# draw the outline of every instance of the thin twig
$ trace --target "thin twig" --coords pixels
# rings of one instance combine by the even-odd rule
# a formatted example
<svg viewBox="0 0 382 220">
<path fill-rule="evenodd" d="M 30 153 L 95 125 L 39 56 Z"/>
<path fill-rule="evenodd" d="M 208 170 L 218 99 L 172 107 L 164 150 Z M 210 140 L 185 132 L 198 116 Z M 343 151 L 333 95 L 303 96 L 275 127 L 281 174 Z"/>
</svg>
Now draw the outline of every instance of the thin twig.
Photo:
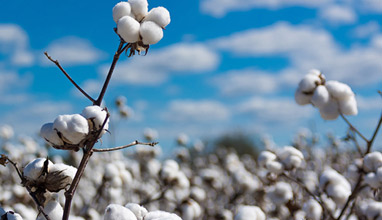
<svg viewBox="0 0 382 220">
<path fill-rule="evenodd" d="M 349 120 L 341 113 L 342 114 L 340 114 L 344 121 L 349 125 L 350 129 L 351 129 L 359 135 L 365 142 L 369 142 L 369 141 L 359 130 L 355 128 Z"/>
<path fill-rule="evenodd" d="M 133 142 L 127 145 L 111 148 L 97 149 L 92 149 L 93 152 L 107 152 L 119 150 L 123 149 L 137 145 L 141 145 L 152 146 L 152 147 L 158 144 L 158 142 L 150 142 L 148 143 L 140 142 L 136 140 L 136 141 Z"/>
<path fill-rule="evenodd" d="M 378 132 L 381 126 L 382 122 L 382 113 L 379 120 L 379 121 L 370 141 L 368 141 L 368 144 L 366 154 L 370 152 L 371 150 L 371 148 Z"/>
<path fill-rule="evenodd" d="M 94 103 L 96 101 L 82 89 L 70 76 L 63 68 L 58 61 L 59 60 L 54 60 L 49 56 L 47 52 L 44 52 L 45 56 L 59 68 L 62 72 L 76 88 L 91 101 Z"/>
</svg>

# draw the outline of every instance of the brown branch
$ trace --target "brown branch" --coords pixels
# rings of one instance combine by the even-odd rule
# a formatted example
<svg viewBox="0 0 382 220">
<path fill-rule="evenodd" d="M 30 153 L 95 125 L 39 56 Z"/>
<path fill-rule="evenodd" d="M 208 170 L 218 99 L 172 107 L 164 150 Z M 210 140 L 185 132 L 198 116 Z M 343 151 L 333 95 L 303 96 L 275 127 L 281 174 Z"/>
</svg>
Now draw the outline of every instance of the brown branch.
<svg viewBox="0 0 382 220">
<path fill-rule="evenodd" d="M 136 140 L 136 141 L 133 142 L 127 145 L 111 148 L 97 149 L 92 149 L 93 152 L 108 152 L 118 150 L 124 149 L 130 147 L 137 145 L 141 145 L 152 146 L 152 147 L 158 144 L 158 142 L 154 142 L 146 143 L 140 142 Z"/>
<path fill-rule="evenodd" d="M 382 122 L 382 113 L 379 120 L 379 121 L 370 141 L 368 141 L 367 149 L 366 154 L 370 152 L 371 150 L 371 148 L 373 144 L 377 134 L 381 126 Z"/>
<path fill-rule="evenodd" d="M 343 119 L 349 126 L 351 130 L 352 130 L 360 136 L 364 141 L 368 143 L 369 141 L 359 130 L 355 128 L 349 120 L 341 113 L 340 114 L 340 115 Z"/>
<path fill-rule="evenodd" d="M 96 101 L 82 89 L 70 76 L 63 68 L 58 61 L 59 60 L 54 60 L 49 56 L 47 52 L 44 52 L 45 56 L 59 68 L 62 72 L 76 88 L 91 101 L 94 103 Z"/>
</svg>

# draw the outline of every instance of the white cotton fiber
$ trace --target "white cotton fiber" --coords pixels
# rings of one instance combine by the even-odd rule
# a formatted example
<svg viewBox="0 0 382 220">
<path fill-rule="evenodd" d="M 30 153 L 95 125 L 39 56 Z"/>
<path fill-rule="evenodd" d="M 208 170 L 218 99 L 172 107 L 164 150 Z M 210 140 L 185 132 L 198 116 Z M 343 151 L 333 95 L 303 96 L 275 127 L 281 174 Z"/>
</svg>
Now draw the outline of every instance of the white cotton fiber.
<svg viewBox="0 0 382 220">
<path fill-rule="evenodd" d="M 305 92 L 309 93 L 309 92 L 313 93 L 315 88 L 317 87 L 317 85 L 321 84 L 321 80 L 320 80 L 319 76 L 318 76 L 311 74 L 306 74 L 303 79 L 299 82 L 298 89 L 299 90 L 303 92 Z"/>
<path fill-rule="evenodd" d="M 315 90 L 311 99 L 311 101 L 314 106 L 318 108 L 321 108 L 328 104 L 330 97 L 329 93 L 325 86 L 321 85 L 318 85 Z"/>
<path fill-rule="evenodd" d="M 322 208 L 320 204 L 315 200 L 314 199 L 310 199 L 308 202 L 304 203 L 303 208 L 304 211 L 307 218 L 307 219 L 316 220 L 320 220 L 322 215 Z"/>
<path fill-rule="evenodd" d="M 236 214 L 234 220 L 265 220 L 266 218 L 265 214 L 264 213 L 259 207 L 255 206 L 248 206 L 241 205 L 238 209 Z"/>
<path fill-rule="evenodd" d="M 161 28 L 165 28 L 170 22 L 171 20 L 169 11 L 166 8 L 162 7 L 155 7 L 157 8 L 152 8 L 145 17 L 144 20 L 145 21 L 152 21 L 159 25 Z"/>
<path fill-rule="evenodd" d="M 131 11 L 135 16 L 136 20 L 140 22 L 146 15 L 148 12 L 148 4 L 147 0 L 130 0 L 127 2 L 129 2 L 131 7 Z"/>
<path fill-rule="evenodd" d="M 45 158 L 37 158 L 29 163 L 24 167 L 23 172 L 24 177 L 25 177 L 30 180 L 37 180 L 40 176 L 42 173 L 43 168 L 46 160 Z M 48 170 L 49 172 L 49 168 L 54 164 L 50 161 L 48 161 Z"/>
<path fill-rule="evenodd" d="M 295 95 L 295 100 L 297 104 L 302 105 L 306 105 L 311 103 L 311 101 L 312 95 L 303 93 L 301 90 L 296 90 Z"/>
<path fill-rule="evenodd" d="M 131 14 L 131 8 L 130 3 L 126 2 L 119 2 L 114 6 L 112 11 L 113 13 L 113 19 L 117 24 L 119 19 L 125 16 L 130 16 Z"/>
<path fill-rule="evenodd" d="M 144 220 L 182 220 L 179 216 L 173 213 L 171 213 L 163 211 L 151 211 L 145 216 Z"/>
<path fill-rule="evenodd" d="M 47 123 L 43 125 L 40 130 L 40 135 L 51 145 L 56 146 L 60 146 L 64 145 L 63 141 L 61 139 L 58 135 L 56 130 L 53 129 L 53 123 Z"/>
<path fill-rule="evenodd" d="M 348 85 L 337 81 L 327 81 L 325 85 L 331 96 L 338 100 L 346 99 L 354 95 L 354 94 L 351 89 Z"/>
<path fill-rule="evenodd" d="M 349 98 L 339 100 L 339 108 L 341 113 L 345 115 L 357 115 L 358 113 L 357 104 L 356 99 L 354 95 L 352 95 L 348 97 Z"/>
<path fill-rule="evenodd" d="M 319 109 L 320 110 L 320 114 L 323 119 L 328 120 L 334 120 L 338 117 L 340 113 L 339 112 L 339 108 L 338 104 L 336 100 L 332 98 L 331 97 L 328 103 L 328 104 Z"/>
<path fill-rule="evenodd" d="M 70 144 L 78 144 L 85 138 L 89 131 L 89 126 L 87 120 L 82 116 L 78 114 L 74 114 L 72 115 L 59 115 L 55 120 L 53 124 L 53 128 L 60 132 L 65 140 L 65 142 L 67 142 Z"/>
<path fill-rule="evenodd" d="M 122 39 L 128 43 L 133 43 L 139 40 L 139 35 L 140 25 L 138 21 L 137 21 L 133 18 L 129 16 L 125 16 L 118 20 L 117 27 L 117 32 L 122 38 Z"/>
<path fill-rule="evenodd" d="M 377 151 L 369 153 L 364 157 L 363 162 L 363 168 L 365 172 L 376 172 L 379 167 L 382 167 L 382 153 Z"/>
<path fill-rule="evenodd" d="M 137 219 L 138 220 L 143 220 L 145 215 L 148 213 L 147 209 L 142 206 L 138 205 L 140 204 L 133 203 L 129 203 L 124 206 L 134 213 Z"/>
<path fill-rule="evenodd" d="M 163 29 L 154 22 L 150 21 L 144 21 L 141 25 L 140 30 L 140 34 L 142 38 L 143 43 L 146 45 L 156 44 L 158 42 L 163 38 Z"/>
<path fill-rule="evenodd" d="M 99 130 L 102 126 L 107 116 L 107 111 L 99 106 L 94 105 L 92 106 L 88 106 L 85 108 L 83 110 L 81 114 L 81 115 L 90 120 L 92 125 L 91 128 L 94 130 Z M 108 119 L 105 124 L 101 133 L 101 137 L 104 134 L 109 127 L 109 119 Z"/>
<path fill-rule="evenodd" d="M 109 204 L 105 210 L 104 219 L 105 220 L 137 220 L 137 219 L 133 212 L 129 209 L 123 206 L 116 204 L 110 204 L 110 206 Z"/>
<path fill-rule="evenodd" d="M 276 160 L 277 156 L 273 153 L 269 151 L 262 151 L 258 157 L 257 160 L 259 165 L 263 167 L 265 167 L 268 162 Z"/>
<path fill-rule="evenodd" d="M 63 209 L 59 203 L 56 200 L 52 199 L 45 204 L 44 208 L 44 212 L 53 220 L 58 220 L 62 219 L 63 213 Z M 45 220 L 45 219 L 44 215 L 40 214 L 36 220 Z"/>
</svg>

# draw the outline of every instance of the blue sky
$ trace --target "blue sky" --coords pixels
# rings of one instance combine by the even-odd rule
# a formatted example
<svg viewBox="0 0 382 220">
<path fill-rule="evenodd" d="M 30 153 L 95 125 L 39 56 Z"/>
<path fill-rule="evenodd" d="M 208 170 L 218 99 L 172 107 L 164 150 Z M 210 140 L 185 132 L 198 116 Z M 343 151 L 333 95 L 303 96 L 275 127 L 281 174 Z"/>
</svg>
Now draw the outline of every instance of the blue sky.
<svg viewBox="0 0 382 220">
<path fill-rule="evenodd" d="M 149 2 L 149 7 L 165 6 L 170 12 L 172 21 L 166 28 L 163 39 L 157 45 L 152 45 L 147 56 L 121 57 L 105 99 L 109 108 L 118 95 L 127 96 L 129 106 L 134 110 L 134 118 L 119 122 L 115 133 L 117 145 L 141 138 L 143 130 L 148 127 L 157 129 L 162 147 L 171 147 L 177 135 L 182 132 L 188 134 L 192 140 L 213 138 L 225 133 L 241 130 L 249 134 L 266 134 L 272 137 L 278 145 L 289 144 L 296 132 L 305 127 L 312 128 L 322 134 L 332 131 L 339 135 L 343 134 L 347 127 L 340 119 L 329 122 L 321 119 L 317 110 L 310 106 L 298 106 L 294 101 L 293 95 L 299 80 L 312 68 L 321 69 L 329 80 L 338 80 L 349 84 L 357 96 L 360 114 L 349 119 L 369 137 L 378 120 L 382 103 L 377 91 L 381 89 L 382 75 L 382 0 L 376 0 L 214 0 L 186 1 L 154 0 Z M 36 136 L 42 124 L 52 121 L 57 115 L 77 113 L 90 104 L 42 54 L 46 50 L 54 59 L 58 59 L 71 76 L 87 91 L 95 97 L 99 90 L 118 44 L 118 38 L 112 29 L 116 26 L 112 18 L 111 10 L 118 1 L 10 1 L 0 0 L 0 85 L 0 124 L 11 124 L 17 133 Z"/>
</svg>

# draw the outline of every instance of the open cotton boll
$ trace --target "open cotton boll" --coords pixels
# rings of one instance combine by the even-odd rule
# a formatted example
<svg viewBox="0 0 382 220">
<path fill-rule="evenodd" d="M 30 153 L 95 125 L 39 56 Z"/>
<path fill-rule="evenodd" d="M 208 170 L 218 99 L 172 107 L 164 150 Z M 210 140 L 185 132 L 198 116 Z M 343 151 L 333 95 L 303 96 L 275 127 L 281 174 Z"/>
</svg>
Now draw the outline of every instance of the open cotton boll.
<svg viewBox="0 0 382 220">
<path fill-rule="evenodd" d="M 286 169 L 291 169 L 295 168 L 300 167 L 302 162 L 304 159 L 302 152 L 295 148 L 290 146 L 286 146 L 280 150 L 277 154 L 277 155 L 281 161 L 282 164 L 284 165 Z"/>
<path fill-rule="evenodd" d="M 79 144 L 87 135 L 89 131 L 89 126 L 87 120 L 82 116 L 78 114 L 74 114 L 72 115 L 60 115 L 57 117 L 53 123 L 53 128 L 55 129 L 62 134 L 64 141 L 69 143 L 70 144 Z"/>
<path fill-rule="evenodd" d="M 134 14 L 137 21 L 141 21 L 146 15 L 148 12 L 148 4 L 147 0 L 130 0 L 128 1 L 130 4 L 131 8 L 131 12 Z"/>
<path fill-rule="evenodd" d="M 271 172 L 276 174 L 280 174 L 284 171 L 284 167 L 283 164 L 277 161 L 269 161 L 266 165 L 266 169 Z"/>
<path fill-rule="evenodd" d="M 125 42 L 129 43 L 133 43 L 139 40 L 139 37 L 140 23 L 133 18 L 129 16 L 124 16 L 118 20 L 117 27 L 117 32 L 122 38 Z"/>
<path fill-rule="evenodd" d="M 0 137 L 6 140 L 7 140 L 13 137 L 14 133 L 14 132 L 13 128 L 9 125 L 4 125 L 0 127 Z"/>
<path fill-rule="evenodd" d="M 161 28 L 165 28 L 170 22 L 171 20 L 169 11 L 166 8 L 162 7 L 155 7 L 157 8 L 152 8 L 145 17 L 144 20 L 145 21 L 152 21 L 159 25 Z"/>
<path fill-rule="evenodd" d="M 150 21 L 145 21 L 141 24 L 140 31 L 140 36 L 142 37 L 142 41 L 145 45 L 149 45 L 158 43 L 163 37 L 163 29 L 154 22 Z"/>
<path fill-rule="evenodd" d="M 77 171 L 77 168 L 76 168 L 72 166 L 61 163 L 56 163 L 58 164 L 52 164 L 49 168 L 49 172 L 59 172 L 63 175 L 69 177 L 66 181 L 69 183 L 67 184 L 71 184 L 71 183 L 74 178 Z"/>
<path fill-rule="evenodd" d="M 326 188 L 326 192 L 329 197 L 333 199 L 336 203 L 342 205 L 346 202 L 348 198 L 351 194 L 351 190 L 346 187 L 342 184 L 329 184 Z"/>
<path fill-rule="evenodd" d="M 325 85 L 331 96 L 338 100 L 345 99 L 349 97 L 354 95 L 353 91 L 351 89 L 348 85 L 337 81 L 332 80 L 327 82 L 326 83 Z"/>
<path fill-rule="evenodd" d="M 343 204 L 347 200 L 351 193 L 351 186 L 349 182 L 347 181 L 345 177 L 344 177 L 336 171 L 332 169 L 326 169 L 321 175 L 319 181 L 319 185 L 321 189 L 322 190 L 326 192 L 328 196 L 332 198 L 336 203 Z"/>
<path fill-rule="evenodd" d="M 97 130 L 101 129 L 102 125 L 103 125 L 107 116 L 107 111 L 99 106 L 94 105 L 92 106 L 88 106 L 84 109 L 83 110 L 81 114 L 83 116 L 91 122 L 91 130 Z M 109 127 L 109 119 L 107 119 L 107 120 L 100 135 L 101 136 L 104 134 Z"/>
<path fill-rule="evenodd" d="M 320 220 L 322 215 L 322 208 L 320 204 L 315 200 L 314 199 L 310 199 L 308 202 L 304 203 L 303 208 L 304 211 L 306 216 L 306 219 L 316 220 Z"/>
<path fill-rule="evenodd" d="M 56 200 L 52 199 L 45 204 L 44 208 L 44 212 L 49 216 L 51 220 L 61 220 L 63 215 L 63 209 L 59 203 Z M 44 220 L 46 219 L 44 215 L 40 213 L 36 220 Z"/>
<path fill-rule="evenodd" d="M 320 76 L 320 74 L 323 78 L 324 76 L 321 72 L 321 71 L 317 69 L 311 69 L 308 73 L 309 75 Z"/>
<path fill-rule="evenodd" d="M 357 103 L 354 95 L 352 95 L 345 99 L 342 99 L 338 101 L 339 103 L 339 108 L 341 113 L 345 115 L 356 115 L 358 114 Z"/>
<path fill-rule="evenodd" d="M 362 210 L 364 215 L 367 216 L 367 219 L 375 219 L 380 220 L 382 216 L 382 202 L 372 201 L 374 200 L 369 200 L 364 203 L 366 203 L 364 209 Z"/>
<path fill-rule="evenodd" d="M 137 219 L 138 220 L 143 220 L 145 216 L 148 212 L 147 209 L 142 206 L 138 205 L 140 204 L 133 203 L 129 203 L 124 206 L 129 209 L 129 210 L 133 212 Z"/>
<path fill-rule="evenodd" d="M 45 158 L 37 158 L 26 165 L 23 170 L 23 176 L 30 180 L 37 180 L 41 176 L 44 166 L 44 164 L 46 160 Z M 53 164 L 52 162 L 48 160 L 48 173 L 50 168 Z"/>
<path fill-rule="evenodd" d="M 173 213 L 171 213 L 163 211 L 150 211 L 144 218 L 144 220 L 182 220 L 179 216 Z"/>
<path fill-rule="evenodd" d="M 54 130 L 53 125 L 53 123 L 47 123 L 43 125 L 40 130 L 40 135 L 51 145 L 56 146 L 60 146 L 64 145 L 64 143 L 60 137 L 58 135 L 56 130 Z"/>
<path fill-rule="evenodd" d="M 329 101 L 326 105 L 319 109 L 321 117 L 326 120 L 333 120 L 337 119 L 339 115 L 340 115 L 338 102 L 335 99 L 331 98 L 330 97 Z"/>
<path fill-rule="evenodd" d="M 106 207 L 104 217 L 103 219 L 106 220 L 137 220 L 137 219 L 133 212 L 129 209 L 123 206 L 116 204 L 111 204 Z"/>
<path fill-rule="evenodd" d="M 367 174 L 366 173 L 364 180 L 366 184 L 370 186 L 370 187 L 374 189 L 378 189 L 381 185 L 381 183 L 378 178 L 378 177 L 375 173 L 371 172 Z"/>
<path fill-rule="evenodd" d="M 313 95 L 314 90 L 317 86 L 321 84 L 321 80 L 318 76 L 311 74 L 306 74 L 303 79 L 299 82 L 298 89 L 299 90 L 304 93 L 312 93 Z"/>
<path fill-rule="evenodd" d="M 379 167 L 382 167 L 382 153 L 377 151 L 369 153 L 364 157 L 363 162 L 363 168 L 365 172 L 376 172 Z"/>
<path fill-rule="evenodd" d="M 293 198 L 293 192 L 290 184 L 285 182 L 277 182 L 276 184 L 270 187 L 267 195 L 270 199 L 275 205 L 281 205 L 286 203 Z"/>
<path fill-rule="evenodd" d="M 248 206 L 241 205 L 238 209 L 236 214 L 234 220 L 265 220 L 266 218 L 265 214 L 264 213 L 259 207 L 255 206 Z"/>
<path fill-rule="evenodd" d="M 117 24 L 119 19 L 125 16 L 130 16 L 131 14 L 131 7 L 129 2 L 119 2 L 114 6 L 112 11 L 113 13 L 113 19 Z"/>
<path fill-rule="evenodd" d="M 311 99 L 312 97 L 311 93 L 310 95 L 304 93 L 300 90 L 296 90 L 295 95 L 295 100 L 297 104 L 302 105 L 306 105 L 311 103 Z"/>
<path fill-rule="evenodd" d="M 321 85 L 317 86 L 314 92 L 312 98 L 311 96 L 311 101 L 314 106 L 318 108 L 321 108 L 328 104 L 330 97 L 329 93 L 325 86 Z"/>
<path fill-rule="evenodd" d="M 188 199 L 187 201 L 183 203 L 181 207 L 182 217 L 183 220 L 191 220 L 198 219 L 200 216 L 202 212 L 200 205 L 195 201 L 191 199 Z"/>
<path fill-rule="evenodd" d="M 258 157 L 257 161 L 260 166 L 265 167 L 268 162 L 276 160 L 277 156 L 273 153 L 269 151 L 262 151 Z"/>
</svg>

